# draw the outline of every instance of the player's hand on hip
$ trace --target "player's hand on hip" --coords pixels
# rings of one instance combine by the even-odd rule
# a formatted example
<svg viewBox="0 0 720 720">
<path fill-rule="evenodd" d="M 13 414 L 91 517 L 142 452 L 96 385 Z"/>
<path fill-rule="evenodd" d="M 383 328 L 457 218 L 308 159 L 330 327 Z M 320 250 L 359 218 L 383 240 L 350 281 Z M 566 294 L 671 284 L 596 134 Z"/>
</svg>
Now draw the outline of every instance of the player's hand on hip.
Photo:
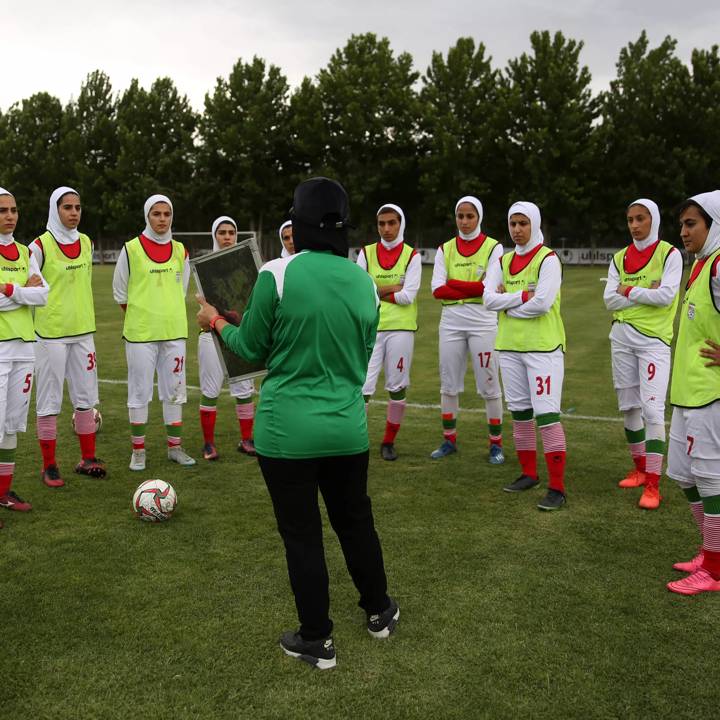
<svg viewBox="0 0 720 720">
<path fill-rule="evenodd" d="M 197 314 L 197 321 L 200 327 L 204 330 L 210 330 L 210 321 L 219 314 L 216 308 L 205 301 L 205 298 L 198 294 L 196 294 L 196 298 L 200 305 L 200 309 Z"/>
<path fill-rule="evenodd" d="M 704 365 L 707 367 L 720 366 L 720 345 L 709 338 L 704 341 L 708 347 L 702 347 L 699 351 L 701 356 L 710 361 Z"/>
</svg>

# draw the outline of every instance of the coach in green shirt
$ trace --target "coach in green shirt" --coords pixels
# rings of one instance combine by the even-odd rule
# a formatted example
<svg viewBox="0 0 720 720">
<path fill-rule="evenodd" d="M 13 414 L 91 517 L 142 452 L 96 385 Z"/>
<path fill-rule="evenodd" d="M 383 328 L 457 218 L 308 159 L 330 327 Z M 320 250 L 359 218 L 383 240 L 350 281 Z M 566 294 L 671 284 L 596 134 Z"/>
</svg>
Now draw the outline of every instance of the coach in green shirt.
<svg viewBox="0 0 720 720">
<path fill-rule="evenodd" d="M 296 254 L 266 263 L 261 269 L 240 326 L 235 327 L 219 316 L 216 309 L 202 301 L 197 321 L 205 329 L 213 328 L 230 350 L 249 361 L 264 361 L 269 371 L 260 391 L 255 438 L 258 460 L 272 500 L 278 527 L 285 545 L 288 569 L 300 622 L 299 632 L 286 632 L 279 642 L 285 652 L 324 670 L 336 664 L 329 609 L 328 578 L 322 542 L 322 523 L 316 495 L 320 489 L 333 528 L 338 535 L 350 574 L 360 594 L 359 606 L 366 611 L 368 632 L 375 637 L 388 637 L 400 616 L 397 604 L 388 596 L 381 547 L 374 525 L 370 500 L 367 494 L 368 436 L 362 389 L 377 330 L 379 301 L 371 277 L 348 259 L 348 197 L 340 184 L 326 178 L 312 178 L 296 187 L 291 215 Z"/>
</svg>

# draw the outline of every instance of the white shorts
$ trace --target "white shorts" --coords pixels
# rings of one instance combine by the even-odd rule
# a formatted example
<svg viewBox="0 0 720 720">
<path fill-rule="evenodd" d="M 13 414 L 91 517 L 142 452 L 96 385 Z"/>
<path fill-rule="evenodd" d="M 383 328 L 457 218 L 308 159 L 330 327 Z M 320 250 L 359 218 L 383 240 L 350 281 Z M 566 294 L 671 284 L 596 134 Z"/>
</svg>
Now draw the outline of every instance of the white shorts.
<svg viewBox="0 0 720 720">
<path fill-rule="evenodd" d="M 187 398 L 185 364 L 186 340 L 177 340 L 142 343 L 125 342 L 128 371 L 128 396 L 127 407 L 132 408 L 143 408 L 152 400 L 154 376 L 157 372 L 158 388 L 158 396 L 161 402 L 168 402 L 174 404 L 184 404 Z"/>
<path fill-rule="evenodd" d="M 701 496 L 706 497 L 720 494 L 720 400 L 701 408 L 673 408 L 668 449 L 667 475 L 678 482 L 681 487 L 690 487 L 696 485 Z"/>
<path fill-rule="evenodd" d="M 559 413 L 561 409 L 562 386 L 564 377 L 564 354 L 559 348 L 551 352 L 520 352 L 500 351 L 500 365 L 507 408 L 512 411 L 526 410 L 532 408 L 536 417 L 548 413 Z"/>
<path fill-rule="evenodd" d="M 445 329 L 441 327 L 439 331 L 439 357 L 441 388 L 441 393 L 453 396 L 464 392 L 464 379 L 467 367 L 467 357 L 470 352 L 477 393 L 485 399 L 496 399 L 501 397 L 498 358 L 494 348 L 497 332 L 496 328 L 491 331 L 482 333 Z"/>
<path fill-rule="evenodd" d="M 28 361 L 1 361 L 0 366 L 0 441 L 4 438 L 5 434 L 13 434 L 26 431 L 27 417 L 30 401 L 33 378 L 33 363 Z"/>
<path fill-rule="evenodd" d="M 225 378 L 224 374 L 214 341 L 210 333 L 205 332 L 200 334 L 198 344 L 199 381 L 202 394 L 210 399 L 219 397 Z M 235 398 L 244 399 L 250 398 L 254 392 L 254 380 L 239 380 L 229 383 L 230 395 Z"/>
<path fill-rule="evenodd" d="M 637 349 L 611 341 L 611 350 L 613 383 L 617 392 L 619 409 L 624 411 L 640 407 L 646 423 L 661 424 L 665 422 L 665 400 L 670 376 L 671 360 L 670 348 L 659 342 L 656 348 Z"/>
<path fill-rule="evenodd" d="M 76 342 L 52 342 L 37 340 L 35 348 L 36 361 L 35 365 L 36 383 L 36 411 L 38 416 L 59 415 L 62 406 L 64 381 L 67 380 L 69 395 L 73 409 L 92 409 L 99 403 L 96 357 L 94 339 L 91 334 Z"/>
<path fill-rule="evenodd" d="M 380 371 L 384 369 L 385 381 L 385 389 L 389 392 L 397 392 L 410 386 L 410 371 L 414 347 L 415 332 L 409 331 L 383 331 L 377 333 L 376 342 L 370 359 L 365 383 L 363 387 L 363 395 L 370 396 L 374 394 Z"/>
</svg>

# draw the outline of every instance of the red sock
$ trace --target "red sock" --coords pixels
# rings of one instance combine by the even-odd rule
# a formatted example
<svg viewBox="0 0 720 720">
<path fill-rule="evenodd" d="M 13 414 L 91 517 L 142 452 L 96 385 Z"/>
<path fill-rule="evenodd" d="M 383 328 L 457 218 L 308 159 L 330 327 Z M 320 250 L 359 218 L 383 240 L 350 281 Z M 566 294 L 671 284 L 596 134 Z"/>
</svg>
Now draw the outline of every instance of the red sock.
<svg viewBox="0 0 720 720">
<path fill-rule="evenodd" d="M 537 469 L 537 450 L 517 450 L 517 454 L 522 470 L 522 474 L 530 477 L 534 479 L 538 478 Z"/>
<path fill-rule="evenodd" d="M 39 440 L 39 442 L 43 459 L 43 464 L 45 470 L 52 465 L 56 465 L 56 439 L 51 440 Z"/>
<path fill-rule="evenodd" d="M 548 485 L 550 489 L 554 489 L 563 493 L 565 492 L 564 481 L 564 477 L 566 461 L 566 451 L 557 451 L 555 452 L 545 453 L 545 458 L 547 466 L 549 478 Z"/>
<path fill-rule="evenodd" d="M 704 548 L 703 553 L 704 556 L 702 566 L 715 580 L 720 580 L 720 552 L 711 550 Z"/>
<path fill-rule="evenodd" d="M 11 487 L 13 478 L 13 473 L 9 474 L 0 474 L 0 496 L 3 496 L 8 493 Z"/>
<path fill-rule="evenodd" d="M 82 459 L 91 459 L 95 458 L 96 444 L 96 437 L 94 431 L 93 433 L 80 435 L 78 436 L 80 445 Z"/>
<path fill-rule="evenodd" d="M 212 409 L 200 408 L 200 420 L 205 444 L 214 444 L 214 431 L 216 422 L 217 412 L 215 408 Z"/>
<path fill-rule="evenodd" d="M 646 480 L 645 481 L 645 487 L 649 487 L 658 488 L 659 486 L 660 476 L 656 473 L 647 473 L 646 471 L 645 476 Z"/>
<path fill-rule="evenodd" d="M 251 402 L 240 402 L 236 404 L 236 416 L 239 423 L 241 438 L 243 440 L 251 440 L 253 435 L 254 417 L 255 405 Z"/>
<path fill-rule="evenodd" d="M 637 471 L 645 473 L 646 465 L 646 458 L 644 454 L 640 455 L 633 456 L 633 460 Z"/>
<path fill-rule="evenodd" d="M 383 444 L 391 444 L 393 443 L 400 428 L 400 424 L 386 421 L 386 425 L 385 434 L 383 440 Z"/>
</svg>

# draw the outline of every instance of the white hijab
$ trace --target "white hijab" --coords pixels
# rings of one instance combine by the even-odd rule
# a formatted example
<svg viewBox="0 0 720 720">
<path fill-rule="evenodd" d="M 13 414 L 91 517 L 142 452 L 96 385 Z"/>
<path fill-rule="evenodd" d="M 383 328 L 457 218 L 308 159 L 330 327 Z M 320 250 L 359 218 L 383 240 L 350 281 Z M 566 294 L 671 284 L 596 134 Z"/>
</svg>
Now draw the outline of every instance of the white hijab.
<svg viewBox="0 0 720 720">
<path fill-rule="evenodd" d="M 462 233 L 458 228 L 457 233 L 460 238 L 466 241 L 471 241 L 476 239 L 481 233 L 481 225 L 483 218 L 483 206 L 479 199 L 473 196 L 464 196 L 456 203 L 455 210 L 456 215 L 460 205 L 464 203 L 471 203 L 475 208 L 478 215 L 478 222 L 476 227 L 471 234 Z"/>
<path fill-rule="evenodd" d="M 173 214 L 174 214 L 173 204 L 167 196 L 159 194 L 151 195 L 145 202 L 144 207 L 144 213 L 146 222 L 146 226 L 143 233 L 146 237 L 160 244 L 166 244 L 170 242 L 172 238 L 172 228 L 161 235 L 154 232 L 151 227 L 149 221 L 149 214 L 153 206 L 160 201 L 168 204 Z"/>
<path fill-rule="evenodd" d="M 531 237 L 529 242 L 524 246 L 515 246 L 515 252 L 521 256 L 530 252 L 538 246 L 543 244 L 544 238 L 541 228 L 541 215 L 538 206 L 531 202 L 523 201 L 513 203 L 508 212 L 508 229 L 510 232 L 509 221 L 511 216 L 517 213 L 525 215 L 530 220 L 531 226 Z"/>
<path fill-rule="evenodd" d="M 282 236 L 283 230 L 288 227 L 292 227 L 292 221 L 287 219 L 280 227 L 278 232 L 281 242 L 282 248 L 281 253 L 281 257 L 287 257 L 291 255 L 291 254 L 285 247 Z"/>
<path fill-rule="evenodd" d="M 647 209 L 651 216 L 651 228 L 647 237 L 639 241 L 632 239 L 635 246 L 640 252 L 656 242 L 659 238 L 660 221 L 661 221 L 659 208 L 655 202 L 646 198 L 641 198 L 629 204 L 628 209 L 634 205 L 639 205 Z"/>
<path fill-rule="evenodd" d="M 216 238 L 216 233 L 220 225 L 226 223 L 233 225 L 237 233 L 237 224 L 231 217 L 227 216 L 220 216 L 213 222 L 211 231 L 213 244 L 213 251 L 216 251 L 220 249 L 219 243 Z"/>
<path fill-rule="evenodd" d="M 397 237 L 392 243 L 387 243 L 380 238 L 382 245 L 389 250 L 394 248 L 404 242 L 404 232 L 406 224 L 404 213 L 400 207 L 394 204 L 386 203 L 381 206 L 376 213 L 376 217 L 379 216 L 381 210 L 386 209 L 393 210 L 399 214 L 400 218 L 400 229 Z"/>
<path fill-rule="evenodd" d="M 14 240 L 13 234 L 4 234 L 0 233 L 0 245 L 7 246 L 11 244 Z M 13 197 L 12 193 L 1 187 L 0 188 L 0 196 L 7 195 Z"/>
<path fill-rule="evenodd" d="M 720 190 L 713 191 L 699 194 L 689 198 L 699 204 L 712 219 L 712 223 L 707 237 L 703 247 L 697 255 L 697 258 L 701 259 L 710 256 L 720 248 Z"/>
<path fill-rule="evenodd" d="M 79 238 L 79 231 L 76 229 L 71 230 L 66 227 L 60 219 L 58 209 L 58 203 L 63 196 L 69 193 L 73 193 L 79 196 L 76 190 L 65 185 L 54 190 L 50 197 L 49 204 L 49 214 L 46 228 L 53 236 L 58 243 L 62 245 L 68 245 L 77 242 Z"/>
</svg>

